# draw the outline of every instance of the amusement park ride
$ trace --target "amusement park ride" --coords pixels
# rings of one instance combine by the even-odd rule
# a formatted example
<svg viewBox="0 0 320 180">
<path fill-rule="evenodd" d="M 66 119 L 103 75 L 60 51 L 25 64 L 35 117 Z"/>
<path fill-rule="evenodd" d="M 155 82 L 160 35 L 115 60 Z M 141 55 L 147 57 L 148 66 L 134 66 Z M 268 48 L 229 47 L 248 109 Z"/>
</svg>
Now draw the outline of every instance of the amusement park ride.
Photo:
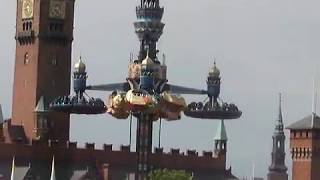
<svg viewBox="0 0 320 180">
<path fill-rule="evenodd" d="M 131 60 L 129 64 L 129 72 L 125 82 L 112 84 L 94 85 L 87 85 L 87 77 L 86 66 L 81 58 L 75 66 L 73 77 L 73 83 L 74 95 L 59 97 L 50 104 L 50 109 L 54 111 L 75 114 L 97 114 L 108 113 L 118 119 L 127 119 L 130 115 L 137 118 L 136 145 L 136 151 L 138 155 L 137 164 L 137 179 L 141 180 L 146 178 L 148 173 L 152 168 L 149 164 L 149 154 L 152 153 L 152 134 L 153 122 L 164 119 L 169 121 L 180 120 L 182 111 L 187 116 L 194 118 L 221 120 L 238 119 L 243 113 L 233 104 L 223 103 L 219 97 L 221 81 L 220 72 L 215 63 L 210 70 L 207 81 L 207 90 L 202 90 L 173 85 L 168 83 L 167 74 L 167 67 L 164 60 L 160 62 L 157 55 L 158 51 L 157 46 L 157 42 L 162 34 L 165 25 L 161 21 L 165 9 L 159 5 L 159 0 L 141 0 L 141 4 L 136 8 L 137 20 L 134 24 L 135 30 L 140 42 L 140 49 L 139 54 L 136 60 Z M 200 103 L 193 102 L 188 105 L 184 99 L 180 94 L 194 94 L 207 95 L 208 97 L 205 103 L 199 102 Z M 107 91 L 112 92 L 106 104 L 100 99 L 89 97 L 86 92 L 87 90 L 102 91 Z"/>
</svg>

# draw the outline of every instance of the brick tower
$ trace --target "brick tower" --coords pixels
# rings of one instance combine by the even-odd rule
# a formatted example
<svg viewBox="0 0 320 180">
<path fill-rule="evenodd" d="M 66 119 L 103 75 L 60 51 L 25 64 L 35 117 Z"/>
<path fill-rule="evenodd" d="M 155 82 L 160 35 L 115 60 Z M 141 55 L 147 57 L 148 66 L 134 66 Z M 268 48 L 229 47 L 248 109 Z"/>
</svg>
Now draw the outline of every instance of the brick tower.
<svg viewBox="0 0 320 180">
<path fill-rule="evenodd" d="M 276 122 L 275 130 L 272 139 L 273 137 L 273 142 L 272 155 L 271 153 L 272 158 L 272 162 L 269 168 L 268 179 L 269 180 L 288 180 L 287 168 L 285 164 L 285 138 L 283 120 L 282 116 L 281 103 L 281 95 L 280 93 L 279 102 L 279 116 Z"/>
<path fill-rule="evenodd" d="M 71 56 L 73 36 L 74 8 L 74 0 L 17 0 L 16 39 L 16 55 L 14 77 L 13 103 L 12 118 L 9 129 L 20 129 L 24 135 L 25 143 L 29 143 L 33 140 L 43 141 L 52 140 L 57 140 L 61 142 L 69 140 L 69 115 L 50 112 L 47 109 L 50 102 L 56 97 L 69 94 L 70 83 Z M 17 141 L 21 142 L 21 138 L 10 137 L 9 142 Z"/>
<path fill-rule="evenodd" d="M 301 120 L 294 123 L 287 127 L 290 131 L 290 147 L 292 155 L 292 160 L 293 164 L 292 171 L 292 176 L 293 180 L 320 180 L 320 173 L 319 169 L 320 165 L 320 117 L 316 115 L 316 110 L 315 104 L 316 96 L 314 96 L 314 100 L 313 111 L 311 115 L 306 117 Z"/>
</svg>

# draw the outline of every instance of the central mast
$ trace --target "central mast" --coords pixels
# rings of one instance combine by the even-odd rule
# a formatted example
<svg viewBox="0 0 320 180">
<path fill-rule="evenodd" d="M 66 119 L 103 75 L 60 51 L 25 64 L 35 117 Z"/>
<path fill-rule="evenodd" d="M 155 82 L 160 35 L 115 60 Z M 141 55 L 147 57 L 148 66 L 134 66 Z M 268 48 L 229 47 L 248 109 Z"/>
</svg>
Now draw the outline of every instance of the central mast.
<svg viewBox="0 0 320 180">
<path fill-rule="evenodd" d="M 146 91 L 152 95 L 154 91 L 154 86 L 146 86 L 144 85 L 147 79 L 153 79 L 153 77 L 148 77 L 149 75 L 153 76 L 153 69 L 150 73 L 149 70 L 153 63 L 160 64 L 160 63 L 157 59 L 157 43 L 163 31 L 164 25 L 161 21 L 163 15 L 164 9 L 160 7 L 159 0 L 141 0 L 140 6 L 136 7 L 137 20 L 134 24 L 135 30 L 140 42 L 140 49 L 139 53 L 138 60 L 143 65 L 140 80 L 140 89 Z M 144 180 L 148 178 L 148 174 L 151 169 L 149 159 L 149 157 L 152 152 L 152 138 L 153 120 L 155 119 L 155 115 L 147 112 L 141 111 L 136 115 L 137 119 L 137 135 L 136 150 L 138 158 L 137 157 L 138 164 L 136 176 L 136 180 Z"/>
</svg>

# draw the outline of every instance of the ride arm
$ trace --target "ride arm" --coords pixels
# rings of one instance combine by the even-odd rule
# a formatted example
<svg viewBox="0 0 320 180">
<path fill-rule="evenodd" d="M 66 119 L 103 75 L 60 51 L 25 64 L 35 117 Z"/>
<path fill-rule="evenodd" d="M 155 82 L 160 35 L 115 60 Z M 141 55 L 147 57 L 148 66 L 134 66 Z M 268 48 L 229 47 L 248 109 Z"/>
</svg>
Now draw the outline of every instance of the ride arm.
<svg viewBox="0 0 320 180">
<path fill-rule="evenodd" d="M 119 83 L 107 84 L 97 85 L 87 86 L 86 88 L 87 90 L 104 91 L 116 91 L 114 90 L 126 91 L 131 88 L 127 82 L 122 82 L 124 83 Z"/>
<path fill-rule="evenodd" d="M 196 94 L 200 95 L 207 94 L 207 91 L 206 90 L 202 90 L 194 88 L 190 88 L 182 86 L 172 85 L 171 84 L 167 84 L 167 87 L 164 88 L 174 94 Z"/>
</svg>

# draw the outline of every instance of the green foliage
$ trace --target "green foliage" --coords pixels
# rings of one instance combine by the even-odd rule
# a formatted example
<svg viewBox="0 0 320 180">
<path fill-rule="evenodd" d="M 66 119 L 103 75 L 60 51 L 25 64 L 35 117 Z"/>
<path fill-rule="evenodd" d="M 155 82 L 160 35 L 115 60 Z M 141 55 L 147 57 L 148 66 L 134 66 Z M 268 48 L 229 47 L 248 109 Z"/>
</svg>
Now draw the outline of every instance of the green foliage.
<svg viewBox="0 0 320 180">
<path fill-rule="evenodd" d="M 162 169 L 158 169 L 160 170 L 155 170 L 150 173 L 149 176 L 150 180 L 192 180 L 192 176 L 188 173 L 184 171 L 180 170 L 174 170 Z"/>
</svg>

